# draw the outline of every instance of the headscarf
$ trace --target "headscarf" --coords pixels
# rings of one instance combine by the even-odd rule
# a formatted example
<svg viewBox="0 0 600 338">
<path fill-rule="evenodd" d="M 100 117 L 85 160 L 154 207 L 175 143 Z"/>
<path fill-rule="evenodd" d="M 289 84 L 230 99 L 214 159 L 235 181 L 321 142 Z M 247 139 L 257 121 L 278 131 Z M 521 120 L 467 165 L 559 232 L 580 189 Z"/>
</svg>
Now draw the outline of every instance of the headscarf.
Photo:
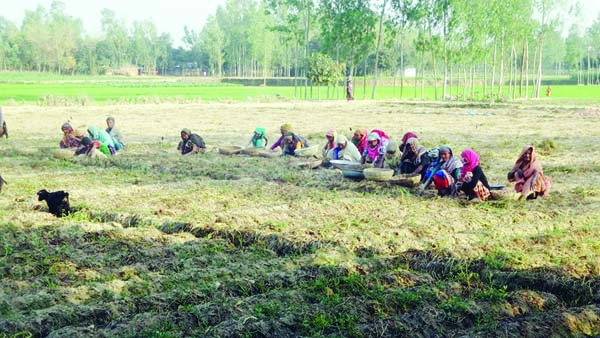
<svg viewBox="0 0 600 338">
<path fill-rule="evenodd" d="M 381 144 L 381 140 L 379 134 L 373 132 L 368 135 L 367 140 L 367 146 L 365 150 L 365 151 L 367 155 L 371 160 L 371 161 L 375 161 L 380 154 L 380 150 L 382 146 Z M 377 144 L 373 149 L 368 142 L 376 140 L 379 141 L 378 142 Z"/>
<path fill-rule="evenodd" d="M 99 141 L 107 146 L 115 147 L 113 140 L 113 138 L 105 131 L 95 126 L 92 126 L 88 127 L 88 132 L 93 140 L 95 140 Z"/>
<path fill-rule="evenodd" d="M 519 157 L 516 161 L 513 170 L 520 169 L 524 171 L 530 168 L 535 168 L 539 170 L 541 172 L 542 170 L 541 165 L 537 159 L 535 148 L 535 147 L 530 145 L 525 147 L 524 147 Z M 524 158 L 525 153 L 530 150 L 531 150 L 531 154 L 530 161 L 525 163 Z"/>
<path fill-rule="evenodd" d="M 458 159 L 453 156 L 453 153 L 451 147 L 447 145 L 446 145 L 439 147 L 439 152 L 449 152 L 450 156 L 450 158 L 441 165 L 440 169 L 445 170 L 448 174 L 452 174 L 453 171 L 458 168 L 462 168 L 462 164 L 461 160 Z M 440 157 L 441 159 L 441 154 Z"/>
<path fill-rule="evenodd" d="M 68 123 L 64 123 L 61 127 L 61 129 L 64 133 L 65 131 L 70 134 L 70 132 L 71 134 L 74 130 L 70 124 Z"/>
<path fill-rule="evenodd" d="M 402 155 L 403 161 L 407 161 L 416 165 L 416 164 L 420 163 L 421 154 L 422 156 L 425 151 L 425 148 L 419 145 L 418 139 L 412 137 L 406 140 L 404 150 Z"/>
<path fill-rule="evenodd" d="M 111 122 L 115 123 L 115 121 L 114 117 L 110 116 L 109 115 L 106 119 L 107 123 L 109 121 L 113 121 Z"/>
<path fill-rule="evenodd" d="M 188 128 L 184 128 L 181 130 L 181 134 L 185 134 L 189 136 L 192 134 L 191 130 Z"/>
<path fill-rule="evenodd" d="M 285 133 L 290 132 L 292 131 L 292 127 L 291 124 L 287 123 L 286 123 L 282 125 L 281 124 L 280 131 L 282 131 L 285 135 Z"/>
<path fill-rule="evenodd" d="M 402 138 L 400 147 L 400 151 L 404 152 L 404 149 L 408 140 L 411 138 L 419 139 L 418 138 L 418 137 L 415 133 L 411 132 L 406 132 Z"/>
<path fill-rule="evenodd" d="M 475 167 L 479 165 L 479 155 L 474 151 L 470 149 L 465 149 L 461 154 L 461 158 L 464 158 L 468 161 L 465 163 L 463 163 L 463 167 L 461 169 L 461 176 L 465 176 L 468 172 L 472 172 Z"/>
<path fill-rule="evenodd" d="M 366 149 L 367 143 L 367 130 L 364 128 L 355 128 L 355 133 L 359 134 L 361 138 L 355 138 L 353 135 L 352 140 L 352 142 L 357 148 L 360 153 L 361 153 Z"/>
<path fill-rule="evenodd" d="M 255 131 L 253 132 L 256 134 L 262 136 L 260 137 L 264 137 L 266 132 L 266 129 L 263 127 L 256 127 Z"/>
<path fill-rule="evenodd" d="M 336 142 L 337 134 L 335 129 L 333 128 L 332 128 L 324 135 L 327 137 L 332 137 L 332 138 L 331 142 L 328 138 L 325 148 L 330 149 L 334 149 L 336 146 Z"/>
<path fill-rule="evenodd" d="M 398 145 L 399 144 L 395 141 L 390 141 L 386 147 L 386 152 L 397 152 L 399 150 Z"/>
<path fill-rule="evenodd" d="M 361 158 L 361 155 L 354 144 L 348 141 L 347 137 L 343 135 L 339 135 L 336 142 L 336 148 L 333 149 L 332 154 L 332 159 L 346 160 L 356 162 L 360 162 Z M 345 148 L 340 150 L 339 144 L 345 144 Z"/>
<path fill-rule="evenodd" d="M 284 140 L 293 140 L 294 136 L 295 136 L 293 132 L 292 132 L 289 131 L 285 132 L 284 136 Z"/>
</svg>

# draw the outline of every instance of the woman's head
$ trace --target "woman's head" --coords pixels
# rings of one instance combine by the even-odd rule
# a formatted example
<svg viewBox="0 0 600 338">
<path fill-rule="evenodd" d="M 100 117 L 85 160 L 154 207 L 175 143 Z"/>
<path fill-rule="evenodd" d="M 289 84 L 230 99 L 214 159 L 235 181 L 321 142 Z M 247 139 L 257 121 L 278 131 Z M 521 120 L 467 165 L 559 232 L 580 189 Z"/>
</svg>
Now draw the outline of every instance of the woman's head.
<svg viewBox="0 0 600 338">
<path fill-rule="evenodd" d="M 289 131 L 284 134 L 284 139 L 285 143 L 289 144 L 293 144 L 294 135 L 293 133 Z"/>
<path fill-rule="evenodd" d="M 113 128 L 115 124 L 115 120 L 114 117 L 110 116 L 108 118 L 107 116 L 106 123 L 108 128 L 111 129 Z"/>
<path fill-rule="evenodd" d="M 372 148 L 374 148 L 378 146 L 380 142 L 380 138 L 378 134 L 376 133 L 370 133 L 367 138 L 367 142 L 369 147 Z"/>
<path fill-rule="evenodd" d="M 187 141 L 191 134 L 191 130 L 187 128 L 185 128 L 181 130 L 180 135 L 182 140 Z"/>
<path fill-rule="evenodd" d="M 395 155 L 399 149 L 398 143 L 395 141 L 389 141 L 389 142 L 386 147 L 386 153 L 389 155 Z"/>
<path fill-rule="evenodd" d="M 453 156 L 452 153 L 452 149 L 448 146 L 441 146 L 439 149 L 439 155 L 442 161 L 446 162 L 447 161 Z"/>
<path fill-rule="evenodd" d="M 61 127 L 62 132 L 66 134 L 73 132 L 73 130 L 72 126 L 68 123 L 64 123 Z"/>
<path fill-rule="evenodd" d="M 529 146 L 525 148 L 522 154 L 521 159 L 524 163 L 528 163 L 531 162 L 533 156 L 534 148 L 531 146 Z"/>
<path fill-rule="evenodd" d="M 266 129 L 262 127 L 257 127 L 254 132 L 255 137 L 257 138 L 264 137 L 266 133 Z"/>
<path fill-rule="evenodd" d="M 345 149 L 346 145 L 347 147 L 347 142 L 348 140 L 346 136 L 342 135 L 339 135 L 337 141 L 337 147 L 340 149 Z"/>
<path fill-rule="evenodd" d="M 282 125 L 281 125 L 280 129 L 281 135 L 285 135 L 287 132 L 291 132 L 292 130 L 292 128 L 291 124 L 287 123 Z"/>
<path fill-rule="evenodd" d="M 366 133 L 366 129 L 360 128 L 356 128 L 353 134 L 353 139 L 357 139 L 358 140 L 362 139 L 365 135 Z"/>
<path fill-rule="evenodd" d="M 335 129 L 330 129 L 325 135 L 329 143 L 333 143 L 335 141 L 336 131 Z"/>
</svg>

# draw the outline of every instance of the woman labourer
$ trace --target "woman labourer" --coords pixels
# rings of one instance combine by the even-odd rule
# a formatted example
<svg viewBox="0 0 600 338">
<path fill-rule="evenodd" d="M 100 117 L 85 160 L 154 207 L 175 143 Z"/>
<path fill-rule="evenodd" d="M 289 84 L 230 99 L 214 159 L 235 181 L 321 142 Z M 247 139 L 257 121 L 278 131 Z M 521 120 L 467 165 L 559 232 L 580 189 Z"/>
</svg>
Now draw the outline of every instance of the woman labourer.
<svg viewBox="0 0 600 338">
<path fill-rule="evenodd" d="M 107 127 L 105 131 L 112 137 L 115 148 L 116 151 L 122 150 L 125 148 L 125 144 L 123 136 L 120 131 L 115 126 L 115 121 L 114 117 L 110 116 L 106 118 L 106 121 Z"/>
<path fill-rule="evenodd" d="M 465 193 L 469 200 L 479 200 L 484 201 L 488 199 L 490 195 L 490 187 L 486 177 L 482 169 L 479 164 L 479 155 L 474 151 L 470 149 L 462 151 L 461 156 L 463 165 L 461 169 L 461 176 L 456 184 L 457 192 L 461 191 Z"/>
<path fill-rule="evenodd" d="M 419 145 L 417 138 L 412 137 L 406 140 L 403 148 L 404 150 L 400 159 L 401 165 L 400 163 L 401 168 L 400 172 L 409 176 L 416 176 L 422 174 L 423 170 L 426 169 L 429 163 L 422 163 L 423 156 L 426 152 L 425 148 Z"/>
<path fill-rule="evenodd" d="M 103 144 L 107 146 L 112 156 L 115 153 L 116 149 L 113 139 L 107 132 L 95 126 L 90 126 L 87 130 L 90 137 L 93 141 L 98 141 Z"/>
<path fill-rule="evenodd" d="M 308 142 L 302 137 L 291 132 L 286 132 L 284 135 L 284 139 L 283 141 L 284 145 L 283 156 L 289 155 L 290 156 L 296 156 L 295 151 L 304 148 L 308 147 Z"/>
<path fill-rule="evenodd" d="M 446 145 L 439 147 L 439 162 L 433 169 L 432 167 L 431 175 L 419 189 L 419 194 L 422 194 L 425 189 L 433 182 L 439 196 L 451 196 L 455 194 L 456 185 L 455 185 L 460 175 L 462 164 L 461 160 L 453 156 L 452 148 Z"/>
<path fill-rule="evenodd" d="M 390 141 L 386 147 L 385 162 L 385 166 L 390 169 L 394 169 L 394 175 L 400 174 L 401 170 L 401 155 L 399 151 L 398 144 L 396 141 Z"/>
<path fill-rule="evenodd" d="M 384 163 L 385 159 L 386 147 L 382 143 L 382 141 L 378 133 L 370 133 L 367 137 L 367 145 L 366 149 L 362 152 L 361 164 L 372 163 L 374 168 L 383 168 Z"/>
<path fill-rule="evenodd" d="M 282 149 L 286 148 L 285 147 L 284 138 L 286 133 L 292 131 L 292 127 L 291 124 L 288 123 L 281 125 L 280 130 L 281 135 L 275 143 L 274 142 L 270 148 L 270 151 L 275 151 L 278 146 Z"/>
<path fill-rule="evenodd" d="M 328 158 L 332 156 L 328 155 L 337 145 L 336 140 L 337 135 L 336 130 L 332 128 L 325 134 L 326 140 L 327 140 L 325 144 L 322 149 L 322 154 L 324 158 Z"/>
<path fill-rule="evenodd" d="M 75 155 L 84 155 L 90 157 L 104 157 L 113 155 L 107 145 L 97 140 L 93 140 L 89 137 L 83 137 L 82 139 L 81 146 L 76 150 Z"/>
<path fill-rule="evenodd" d="M 191 129 L 185 128 L 180 131 L 181 140 L 178 145 L 177 150 L 179 150 L 182 155 L 186 156 L 188 155 L 206 151 L 206 146 L 202 137 L 197 134 L 191 132 Z"/>
<path fill-rule="evenodd" d="M 373 129 L 369 134 L 375 133 L 379 136 L 381 143 L 384 148 L 385 149 L 390 140 L 390 138 L 386 133 L 381 130 L 377 129 Z"/>
<path fill-rule="evenodd" d="M 255 130 L 253 135 L 251 139 L 249 140 L 248 145 L 250 145 L 254 148 L 266 148 L 268 143 L 268 140 L 266 136 L 266 129 L 263 127 L 257 127 Z"/>
<path fill-rule="evenodd" d="M 509 182 L 515 182 L 515 191 L 521 193 L 520 199 L 524 198 L 529 199 L 534 199 L 540 196 L 544 196 L 548 194 L 551 184 L 550 179 L 544 176 L 541 163 L 537 160 L 534 146 L 526 146 L 517 160 L 514 167 L 508 174 L 508 178 Z"/>
<path fill-rule="evenodd" d="M 63 133 L 63 137 L 59 143 L 60 148 L 64 149 L 71 148 L 77 148 L 81 146 L 81 142 L 84 135 L 78 131 L 72 128 L 72 127 L 69 123 L 65 123 L 60 127 Z"/>
<path fill-rule="evenodd" d="M 353 136 L 351 140 L 352 142 L 360 153 L 362 154 L 366 148 L 367 144 L 367 130 L 363 128 L 356 128 L 354 132 Z"/>
<path fill-rule="evenodd" d="M 402 153 L 403 152 L 405 151 L 405 147 L 407 143 L 407 142 L 410 138 L 414 138 L 418 140 L 418 138 L 416 134 L 412 132 L 408 132 L 403 135 L 399 149 Z"/>
<path fill-rule="evenodd" d="M 361 161 L 361 155 L 356 147 L 353 143 L 348 141 L 347 137 L 343 135 L 337 136 L 336 146 L 333 150 L 329 152 L 330 156 L 330 159 L 335 160 L 344 160 L 348 161 L 357 162 L 357 163 Z"/>
</svg>

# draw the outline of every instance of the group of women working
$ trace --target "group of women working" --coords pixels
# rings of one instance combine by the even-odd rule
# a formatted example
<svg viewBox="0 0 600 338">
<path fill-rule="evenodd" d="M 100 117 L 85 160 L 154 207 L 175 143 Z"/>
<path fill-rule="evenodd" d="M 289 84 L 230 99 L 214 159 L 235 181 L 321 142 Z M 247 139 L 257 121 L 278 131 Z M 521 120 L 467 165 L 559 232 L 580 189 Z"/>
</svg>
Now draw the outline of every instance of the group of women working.
<svg viewBox="0 0 600 338">
<path fill-rule="evenodd" d="M 457 157 L 450 146 L 445 145 L 428 149 L 420 145 L 419 138 L 415 133 L 409 132 L 404 135 L 399 143 L 393 140 L 382 130 L 374 129 L 369 132 L 362 128 L 356 128 L 351 139 L 331 129 L 325 133 L 326 141 L 322 149 L 322 155 L 325 160 L 344 160 L 372 166 L 376 168 L 388 168 L 394 170 L 394 174 L 409 177 L 420 176 L 419 195 L 432 183 L 439 196 L 457 196 L 464 193 L 471 200 L 487 200 L 490 196 L 490 186 L 486 176 L 480 165 L 479 155 L 471 149 L 466 149 Z M 60 148 L 75 148 L 75 154 L 86 154 L 90 156 L 95 152 L 110 156 L 125 147 L 122 135 L 115 127 L 115 119 L 108 116 L 106 131 L 94 126 L 88 128 L 89 137 L 77 132 L 66 122 L 62 127 L 64 135 L 60 143 Z M 534 199 L 547 194 L 550 187 L 550 180 L 544 176 L 540 162 L 536 158 L 534 146 L 528 146 L 523 149 L 512 170 L 508 174 L 508 180 L 515 183 L 515 190 L 521 194 L 521 198 Z M 298 150 L 309 147 L 307 139 L 293 132 L 291 124 L 283 124 L 280 128 L 280 136 L 269 148 L 265 128 L 257 127 L 247 145 L 254 148 L 268 149 L 273 152 L 281 151 L 282 156 L 296 156 Z M 180 132 L 181 140 L 176 148 L 183 156 L 206 151 L 206 145 L 201 136 L 186 128 Z"/>
<path fill-rule="evenodd" d="M 325 133 L 326 141 L 322 149 L 322 155 L 325 160 L 343 160 L 371 165 L 376 168 L 388 168 L 394 170 L 394 174 L 409 177 L 420 176 L 419 195 L 432 183 L 440 196 L 457 196 L 464 193 L 471 200 L 487 200 L 490 196 L 490 185 L 480 163 L 479 155 L 471 149 L 466 149 L 457 157 L 450 146 L 446 145 L 429 149 L 421 146 L 417 134 L 410 132 L 404 134 L 400 143 L 394 141 L 383 131 L 376 129 L 369 131 L 358 127 L 350 140 L 345 136 L 337 133 L 335 129 L 331 129 Z M 514 167 L 508 174 L 508 180 L 515 183 L 515 190 L 521 194 L 521 198 L 532 199 L 548 194 L 551 180 L 544 176 L 540 162 L 536 159 L 534 146 L 527 146 L 523 150 Z M 281 136 L 269 149 L 274 152 L 281 147 L 283 156 L 295 156 L 296 150 L 308 147 L 307 139 L 294 133 L 290 124 L 285 124 L 280 127 Z M 258 127 L 248 145 L 266 148 L 268 140 L 265 135 L 265 129 Z"/>
<path fill-rule="evenodd" d="M 109 116 L 106 120 L 107 128 L 103 130 L 95 126 L 91 126 L 87 128 L 88 136 L 87 136 L 75 129 L 68 123 L 64 123 L 61 127 L 63 133 L 63 137 L 59 143 L 60 148 L 73 150 L 75 155 L 83 155 L 92 157 L 103 156 L 113 156 L 116 152 L 125 149 L 125 143 L 122 134 L 115 126 L 115 119 Z"/>
</svg>

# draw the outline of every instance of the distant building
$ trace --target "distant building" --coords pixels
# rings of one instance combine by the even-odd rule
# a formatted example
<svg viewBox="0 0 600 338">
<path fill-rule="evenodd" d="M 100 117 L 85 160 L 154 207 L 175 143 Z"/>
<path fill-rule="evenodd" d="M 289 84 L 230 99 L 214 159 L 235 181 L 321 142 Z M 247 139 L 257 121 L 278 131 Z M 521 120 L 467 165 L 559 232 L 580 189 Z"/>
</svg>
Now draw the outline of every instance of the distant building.
<svg viewBox="0 0 600 338">
<path fill-rule="evenodd" d="M 407 77 L 412 78 L 416 77 L 416 68 L 405 68 L 404 71 L 404 77 Z"/>
</svg>

